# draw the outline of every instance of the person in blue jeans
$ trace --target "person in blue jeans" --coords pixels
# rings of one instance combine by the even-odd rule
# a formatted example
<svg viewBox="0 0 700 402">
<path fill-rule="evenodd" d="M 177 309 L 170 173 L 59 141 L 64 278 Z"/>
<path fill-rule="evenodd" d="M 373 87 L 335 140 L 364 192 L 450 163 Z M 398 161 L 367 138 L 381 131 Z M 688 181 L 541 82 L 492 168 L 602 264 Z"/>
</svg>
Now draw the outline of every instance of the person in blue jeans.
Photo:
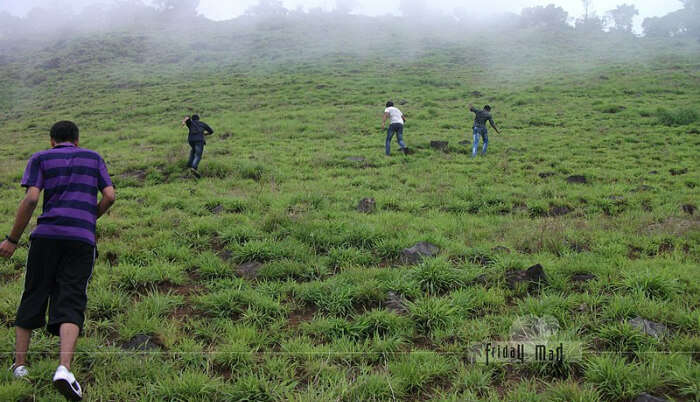
<svg viewBox="0 0 700 402">
<path fill-rule="evenodd" d="M 483 141 L 483 145 L 481 154 L 482 156 L 486 154 L 488 145 L 488 131 L 486 127 L 487 120 L 497 133 L 500 134 L 499 130 L 494 123 L 491 113 L 491 108 L 488 104 L 484 106 L 483 110 L 475 109 L 472 104 L 469 104 L 469 110 L 475 114 L 475 118 L 473 126 L 473 134 L 472 157 L 477 157 L 479 138 L 480 135 Z"/>
<path fill-rule="evenodd" d="M 396 134 L 398 143 L 403 153 L 407 155 L 407 148 L 403 140 L 403 129 L 406 118 L 399 109 L 395 107 L 393 101 L 388 101 L 386 104 L 386 108 L 384 112 L 382 123 L 382 130 L 384 130 L 386 125 L 386 120 L 389 119 L 390 123 L 387 134 L 385 145 L 385 152 L 388 157 L 390 154 L 390 143 L 395 133 Z"/>
<path fill-rule="evenodd" d="M 204 136 L 213 134 L 213 129 L 208 125 L 199 119 L 199 116 L 195 114 L 190 117 L 185 117 L 182 124 L 187 126 L 189 130 L 188 139 L 191 149 L 187 166 L 195 177 L 199 178 L 198 166 L 202 158 L 203 150 L 206 143 Z"/>
</svg>

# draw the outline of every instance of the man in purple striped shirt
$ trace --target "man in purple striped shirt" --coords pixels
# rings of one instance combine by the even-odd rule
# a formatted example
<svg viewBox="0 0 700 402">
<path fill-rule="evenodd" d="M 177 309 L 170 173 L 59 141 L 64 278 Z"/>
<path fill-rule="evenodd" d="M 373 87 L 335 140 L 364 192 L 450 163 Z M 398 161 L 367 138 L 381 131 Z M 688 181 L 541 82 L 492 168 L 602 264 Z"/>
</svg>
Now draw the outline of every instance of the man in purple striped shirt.
<svg viewBox="0 0 700 402">
<path fill-rule="evenodd" d="M 50 333 L 60 336 L 60 362 L 53 379 L 55 387 L 70 400 L 82 400 L 82 391 L 70 369 L 77 339 L 82 329 L 87 301 L 87 287 L 94 265 L 96 254 L 95 228 L 97 219 L 107 211 L 115 201 L 115 192 L 104 161 L 98 153 L 78 147 L 80 130 L 73 122 L 59 121 L 50 129 L 51 149 L 35 153 L 28 162 L 21 184 L 27 192 L 19 207 L 13 228 L 0 246 L 0 256 L 7 258 L 12 256 L 39 200 L 40 192 L 44 191 L 43 211 L 37 222 L 35 230 L 31 233 L 24 290 L 16 318 L 16 348 L 13 368 L 15 377 L 27 376 L 26 357 L 32 331 L 45 325 Z M 46 325 L 46 311 L 49 305 L 49 319 Z M 98 192 L 103 194 L 98 204 Z"/>
</svg>

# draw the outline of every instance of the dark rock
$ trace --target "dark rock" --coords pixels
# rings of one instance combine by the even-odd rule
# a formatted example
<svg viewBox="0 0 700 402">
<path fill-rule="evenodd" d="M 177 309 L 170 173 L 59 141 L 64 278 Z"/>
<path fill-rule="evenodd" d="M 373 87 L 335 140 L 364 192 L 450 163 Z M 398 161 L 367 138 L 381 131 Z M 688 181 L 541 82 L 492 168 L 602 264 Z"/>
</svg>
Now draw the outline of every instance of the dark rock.
<svg viewBox="0 0 700 402">
<path fill-rule="evenodd" d="M 127 342 L 122 345 L 122 349 L 129 350 L 148 351 L 158 349 L 161 347 L 160 342 L 158 342 L 151 337 L 147 335 L 142 334 L 138 334 L 133 337 Z"/>
<path fill-rule="evenodd" d="M 651 395 L 647 393 L 643 393 L 639 395 L 634 399 L 634 402 L 667 402 L 668 400 Z"/>
<path fill-rule="evenodd" d="M 657 172 L 659 171 L 653 170 L 648 173 L 651 175 L 655 175 L 659 173 Z"/>
<path fill-rule="evenodd" d="M 543 179 L 556 175 L 555 174 L 554 172 L 542 172 L 538 174 L 539 177 Z"/>
<path fill-rule="evenodd" d="M 691 204 L 686 204 L 682 206 L 682 210 L 686 213 L 692 216 L 697 209 L 697 208 L 695 205 Z"/>
<path fill-rule="evenodd" d="M 536 264 L 523 271 L 514 270 L 506 272 L 506 279 L 510 288 L 514 290 L 518 283 L 528 283 L 529 290 L 531 290 L 538 285 L 546 285 L 548 282 L 543 268 L 540 264 Z"/>
<path fill-rule="evenodd" d="M 481 274 L 473 279 L 471 282 L 472 285 L 480 285 L 485 286 L 489 283 L 488 278 L 486 274 Z"/>
<path fill-rule="evenodd" d="M 401 253 L 401 259 L 402 263 L 412 265 L 417 264 L 425 257 L 432 257 L 436 255 L 440 250 L 437 246 L 427 242 L 420 242 L 410 248 L 404 249 Z"/>
<path fill-rule="evenodd" d="M 263 265 L 261 262 L 255 261 L 251 261 L 242 264 L 237 267 L 236 272 L 240 277 L 247 279 L 254 279 L 257 277 L 257 273 Z"/>
<path fill-rule="evenodd" d="M 401 99 L 399 102 L 400 105 L 404 105 L 408 103 L 408 101 L 404 99 Z"/>
<path fill-rule="evenodd" d="M 357 162 L 360 162 L 365 161 L 365 157 L 359 156 L 348 156 L 350 157 L 346 157 L 345 160 Z"/>
<path fill-rule="evenodd" d="M 558 206 L 550 208 L 549 212 L 549 216 L 562 216 L 567 214 L 571 212 L 570 208 L 566 206 Z"/>
<path fill-rule="evenodd" d="M 215 214 L 219 214 L 224 211 L 224 207 L 221 205 L 217 205 L 211 209 L 211 213 Z"/>
<path fill-rule="evenodd" d="M 390 291 L 387 295 L 387 299 L 385 303 L 386 308 L 399 314 L 404 314 L 408 313 L 408 309 L 406 306 L 406 300 L 401 296 L 395 293 Z"/>
<path fill-rule="evenodd" d="M 688 169 L 686 168 L 681 168 L 683 169 L 677 168 L 673 168 L 669 170 L 670 174 L 674 176 L 678 175 L 682 175 L 688 172 Z"/>
<path fill-rule="evenodd" d="M 105 255 L 111 267 L 117 266 L 118 264 L 118 255 L 115 253 L 111 251 L 110 251 L 105 254 Z"/>
<path fill-rule="evenodd" d="M 408 148 L 408 147 L 404 149 L 404 153 L 407 155 L 411 155 L 415 154 L 415 150 L 412 148 Z"/>
<path fill-rule="evenodd" d="M 700 129 L 694 128 L 693 128 L 688 131 L 689 134 L 700 134 Z"/>
<path fill-rule="evenodd" d="M 638 316 L 628 321 L 631 326 L 639 330 L 647 335 L 658 338 L 664 335 L 668 332 L 668 328 L 663 324 L 647 320 Z"/>
<path fill-rule="evenodd" d="M 573 183 L 586 184 L 587 182 L 587 180 L 585 176 L 581 175 L 572 175 L 566 178 L 568 183 Z"/>
<path fill-rule="evenodd" d="M 223 251 L 219 253 L 220 259 L 221 257 L 224 261 L 228 261 L 232 258 L 233 254 L 232 251 L 228 250 L 223 250 Z"/>
<path fill-rule="evenodd" d="M 430 147 L 437 150 L 446 151 L 448 147 L 448 141 L 439 141 L 435 140 L 430 142 Z"/>
<path fill-rule="evenodd" d="M 609 77 L 605 76 L 606 75 L 601 75 L 599 78 L 602 80 L 609 80 Z"/>
<path fill-rule="evenodd" d="M 573 282 L 587 282 L 587 281 L 596 279 L 596 276 L 590 273 L 576 273 L 571 276 L 570 279 Z"/>
<path fill-rule="evenodd" d="M 461 140 L 463 141 L 459 141 L 458 144 L 461 145 L 465 146 L 467 145 L 471 145 L 471 142 L 470 142 L 466 140 Z"/>
<path fill-rule="evenodd" d="M 491 249 L 493 252 L 500 253 L 508 254 L 512 251 L 510 249 L 504 246 L 499 246 L 501 245 L 494 247 Z"/>
<path fill-rule="evenodd" d="M 363 213 L 373 213 L 376 209 L 376 203 L 374 198 L 364 198 L 358 203 L 357 207 L 357 211 Z"/>
<path fill-rule="evenodd" d="M 480 97 L 484 95 L 479 91 L 473 91 L 472 90 L 471 95 L 475 97 Z"/>
<path fill-rule="evenodd" d="M 608 197 L 608 199 L 612 201 L 621 202 L 625 200 L 626 199 L 622 196 L 620 196 L 613 195 Z"/>
</svg>

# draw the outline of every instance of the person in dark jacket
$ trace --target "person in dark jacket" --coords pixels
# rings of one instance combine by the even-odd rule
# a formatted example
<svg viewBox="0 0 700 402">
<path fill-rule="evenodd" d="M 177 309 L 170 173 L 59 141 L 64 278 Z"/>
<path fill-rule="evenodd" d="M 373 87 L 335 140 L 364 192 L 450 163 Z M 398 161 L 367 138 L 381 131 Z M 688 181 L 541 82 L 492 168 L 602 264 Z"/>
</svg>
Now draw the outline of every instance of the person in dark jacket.
<svg viewBox="0 0 700 402">
<path fill-rule="evenodd" d="M 486 126 L 487 120 L 497 133 L 500 134 L 499 130 L 494 123 L 491 113 L 491 108 L 488 104 L 481 110 L 474 108 L 472 104 L 469 104 L 469 110 L 475 114 L 475 118 L 473 126 L 473 138 L 472 157 L 476 157 L 478 149 L 479 136 L 481 136 L 483 140 L 482 156 L 486 154 L 488 145 L 488 132 Z"/>
<path fill-rule="evenodd" d="M 186 116 L 182 123 L 184 127 L 185 124 L 189 129 L 188 140 L 191 147 L 191 150 L 187 166 L 196 177 L 199 178 L 198 166 L 202 158 L 203 150 L 206 143 L 205 139 L 205 135 L 210 135 L 214 133 L 213 129 L 204 122 L 200 120 L 198 115 L 195 114 L 190 117 Z"/>
</svg>

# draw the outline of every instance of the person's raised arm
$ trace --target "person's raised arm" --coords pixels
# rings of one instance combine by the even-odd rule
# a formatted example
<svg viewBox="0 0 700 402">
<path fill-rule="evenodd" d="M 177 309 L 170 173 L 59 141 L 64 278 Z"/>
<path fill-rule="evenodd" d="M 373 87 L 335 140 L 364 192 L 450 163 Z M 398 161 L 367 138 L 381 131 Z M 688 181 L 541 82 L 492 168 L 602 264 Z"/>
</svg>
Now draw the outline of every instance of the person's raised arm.
<svg viewBox="0 0 700 402">
<path fill-rule="evenodd" d="M 387 112 L 385 112 L 383 116 L 382 123 L 382 129 L 385 129 L 385 125 L 386 121 L 389 116 L 389 113 Z"/>
<path fill-rule="evenodd" d="M 478 111 L 472 106 L 474 105 L 470 103 L 468 106 L 468 109 L 472 112 L 476 113 Z"/>
<path fill-rule="evenodd" d="M 102 197 L 98 205 L 98 218 L 105 214 L 114 203 L 116 199 L 115 191 L 113 186 L 109 186 L 102 189 Z"/>
<path fill-rule="evenodd" d="M 24 198 L 20 203 L 16 215 L 15 221 L 10 233 L 4 241 L 0 245 L 0 256 L 7 258 L 11 257 L 14 253 L 17 247 L 19 241 L 27 226 L 38 203 L 41 190 L 40 188 L 31 186 L 33 187 L 28 187 Z"/>
<path fill-rule="evenodd" d="M 185 116 L 183 120 L 182 121 L 181 127 L 182 126 L 188 125 L 187 124 L 190 119 L 189 116 Z M 188 126 L 189 128 L 189 125 Z"/>
</svg>

